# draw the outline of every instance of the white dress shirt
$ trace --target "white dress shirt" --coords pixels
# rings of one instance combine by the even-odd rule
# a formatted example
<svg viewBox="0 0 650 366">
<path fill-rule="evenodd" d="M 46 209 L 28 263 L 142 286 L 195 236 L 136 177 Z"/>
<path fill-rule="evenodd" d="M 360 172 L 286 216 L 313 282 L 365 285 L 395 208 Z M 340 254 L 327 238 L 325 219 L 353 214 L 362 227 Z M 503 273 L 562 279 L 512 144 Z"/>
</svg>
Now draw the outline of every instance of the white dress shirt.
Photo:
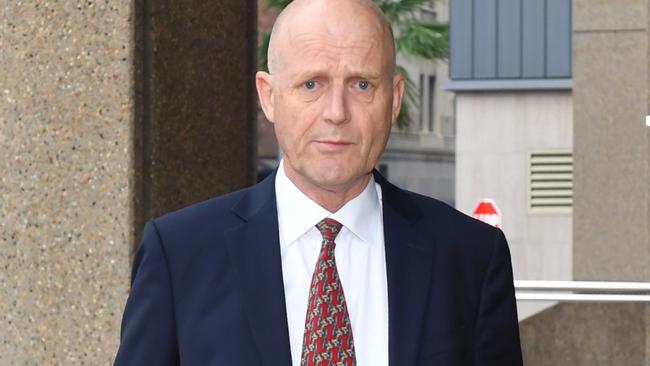
<svg viewBox="0 0 650 366">
<path fill-rule="evenodd" d="M 363 192 L 347 203 L 335 213 L 330 212 L 313 201 L 300 191 L 286 175 L 283 162 L 281 160 L 275 181 L 283 277 L 292 362 L 293 366 L 300 366 L 310 284 L 321 246 L 322 237 L 315 225 L 328 216 L 344 225 L 336 238 L 335 258 L 351 321 L 357 364 L 361 366 L 388 366 L 388 301 L 382 211 L 381 188 L 372 177 Z"/>
</svg>

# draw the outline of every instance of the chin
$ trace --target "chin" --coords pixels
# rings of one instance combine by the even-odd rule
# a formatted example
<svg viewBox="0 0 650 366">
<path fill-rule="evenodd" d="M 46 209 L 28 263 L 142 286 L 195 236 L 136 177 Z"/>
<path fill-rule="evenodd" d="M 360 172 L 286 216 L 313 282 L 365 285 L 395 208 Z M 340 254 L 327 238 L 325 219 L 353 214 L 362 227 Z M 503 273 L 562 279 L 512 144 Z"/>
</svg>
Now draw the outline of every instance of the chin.
<svg viewBox="0 0 650 366">
<path fill-rule="evenodd" d="M 336 167 L 329 165 L 327 166 L 321 166 L 318 170 L 313 172 L 311 175 L 313 179 L 318 185 L 325 186 L 339 186 L 344 185 L 349 182 L 351 178 L 349 172 L 343 167 Z"/>
<path fill-rule="evenodd" d="M 324 187 L 330 187 L 334 188 L 339 187 L 344 187 L 353 184 L 365 174 L 354 174 L 354 171 L 350 170 L 349 167 L 330 167 L 321 167 L 321 170 L 315 172 L 312 176 L 317 184 Z"/>
<path fill-rule="evenodd" d="M 334 187 L 344 185 L 349 181 L 349 178 L 345 176 L 335 174 L 331 174 L 331 172 L 326 172 L 315 175 L 313 180 L 320 186 L 329 187 Z"/>
</svg>

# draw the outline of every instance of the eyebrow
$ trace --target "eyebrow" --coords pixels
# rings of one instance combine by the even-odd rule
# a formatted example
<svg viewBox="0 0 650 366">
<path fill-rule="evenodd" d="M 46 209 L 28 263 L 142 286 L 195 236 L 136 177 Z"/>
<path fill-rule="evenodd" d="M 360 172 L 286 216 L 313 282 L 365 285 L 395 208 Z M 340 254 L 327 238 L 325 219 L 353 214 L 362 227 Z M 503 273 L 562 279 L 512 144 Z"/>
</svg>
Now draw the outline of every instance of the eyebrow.
<svg viewBox="0 0 650 366">
<path fill-rule="evenodd" d="M 377 80 L 381 78 L 381 74 L 377 73 L 360 70 L 350 69 L 345 71 L 346 75 L 346 79 L 357 78 L 368 80 Z M 310 69 L 298 72 L 299 73 L 294 74 L 294 78 L 301 80 L 308 79 L 312 77 L 320 77 L 324 76 L 328 73 L 326 68 L 315 67 L 315 68 Z"/>
</svg>

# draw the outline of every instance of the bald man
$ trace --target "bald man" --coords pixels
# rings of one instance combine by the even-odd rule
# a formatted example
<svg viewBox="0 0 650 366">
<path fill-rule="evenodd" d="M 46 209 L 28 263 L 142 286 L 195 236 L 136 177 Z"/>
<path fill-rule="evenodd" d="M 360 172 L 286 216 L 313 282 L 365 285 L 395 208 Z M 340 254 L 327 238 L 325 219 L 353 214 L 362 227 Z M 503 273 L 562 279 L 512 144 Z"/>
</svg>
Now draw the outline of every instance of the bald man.
<svg viewBox="0 0 650 366">
<path fill-rule="evenodd" d="M 509 251 L 503 232 L 464 215 L 438 201 L 394 187 L 374 170 L 399 112 L 404 91 L 404 77 L 395 74 L 395 49 L 391 27 L 381 12 L 368 0 L 296 0 L 281 13 L 274 27 L 269 48 L 269 73 L 257 72 L 256 84 L 262 109 L 273 125 L 284 156 L 277 171 L 258 185 L 174 212 L 148 222 L 134 264 L 132 287 L 123 318 L 121 344 L 114 365 L 206 366 L 213 365 L 310 365 L 412 366 L 417 365 L 522 365 Z"/>
</svg>

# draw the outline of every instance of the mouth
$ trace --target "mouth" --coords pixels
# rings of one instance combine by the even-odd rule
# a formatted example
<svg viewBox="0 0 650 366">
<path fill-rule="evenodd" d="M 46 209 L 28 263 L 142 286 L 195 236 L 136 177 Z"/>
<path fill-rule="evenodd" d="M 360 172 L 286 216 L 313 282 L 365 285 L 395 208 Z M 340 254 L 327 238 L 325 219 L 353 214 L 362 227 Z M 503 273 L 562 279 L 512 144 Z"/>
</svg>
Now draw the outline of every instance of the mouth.
<svg viewBox="0 0 650 366">
<path fill-rule="evenodd" d="M 319 148 L 320 148 L 327 151 L 335 151 L 340 150 L 352 145 L 352 142 L 341 140 L 316 140 L 315 142 Z"/>
<path fill-rule="evenodd" d="M 352 143 L 348 141 L 340 140 L 316 140 L 317 143 L 325 144 L 340 145 L 351 145 Z"/>
</svg>

